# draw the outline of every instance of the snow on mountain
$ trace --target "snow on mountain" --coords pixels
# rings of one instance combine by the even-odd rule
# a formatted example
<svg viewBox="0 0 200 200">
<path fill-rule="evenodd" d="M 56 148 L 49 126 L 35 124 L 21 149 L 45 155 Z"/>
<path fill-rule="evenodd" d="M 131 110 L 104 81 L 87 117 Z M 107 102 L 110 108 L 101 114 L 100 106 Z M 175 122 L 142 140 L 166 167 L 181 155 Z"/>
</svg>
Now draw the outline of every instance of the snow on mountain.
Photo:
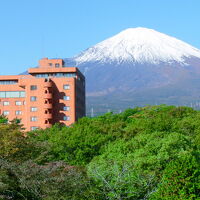
<svg viewBox="0 0 200 200">
<path fill-rule="evenodd" d="M 78 65 L 89 62 L 110 63 L 114 62 L 120 64 L 125 62 L 138 63 L 159 64 L 157 63 L 167 62 L 169 63 L 174 61 L 185 65 L 185 58 L 197 57 L 200 58 L 200 50 L 182 41 L 175 38 L 162 33 L 156 31 L 152 29 L 142 28 L 138 28 L 131 28 L 127 29 L 112 37 L 101 42 L 94 46 L 84 51 L 80 54 L 73 58 Z"/>
<path fill-rule="evenodd" d="M 200 87 L 200 50 L 182 41 L 175 38 L 151 29 L 143 28 L 129 28 L 112 37 L 105 40 L 87 49 L 73 58 L 66 58 L 65 61 L 66 66 L 77 66 L 86 78 L 87 110 L 93 109 L 100 112 L 107 112 L 108 108 L 112 110 L 122 109 L 135 106 L 142 106 L 146 104 L 159 104 L 182 105 L 191 105 L 191 102 L 199 102 Z"/>
</svg>

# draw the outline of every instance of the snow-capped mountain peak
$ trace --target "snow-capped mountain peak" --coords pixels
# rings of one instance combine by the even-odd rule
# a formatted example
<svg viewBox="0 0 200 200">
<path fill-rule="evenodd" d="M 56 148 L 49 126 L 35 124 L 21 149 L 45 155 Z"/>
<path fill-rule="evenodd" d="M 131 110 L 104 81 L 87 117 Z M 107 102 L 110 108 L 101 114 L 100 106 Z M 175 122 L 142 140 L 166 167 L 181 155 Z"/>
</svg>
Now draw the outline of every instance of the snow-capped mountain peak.
<svg viewBox="0 0 200 200">
<path fill-rule="evenodd" d="M 80 54 L 73 58 L 77 64 L 88 62 L 92 62 L 109 63 L 113 62 L 118 63 L 128 62 L 135 63 L 147 63 L 156 64 L 162 62 L 178 62 L 184 64 L 185 58 L 196 57 L 200 58 L 200 50 L 182 41 L 175 38 L 162 33 L 156 31 L 152 29 L 137 27 L 139 28 L 131 28 L 127 29 L 112 37 L 103 41 L 92 47 L 84 51 Z"/>
</svg>

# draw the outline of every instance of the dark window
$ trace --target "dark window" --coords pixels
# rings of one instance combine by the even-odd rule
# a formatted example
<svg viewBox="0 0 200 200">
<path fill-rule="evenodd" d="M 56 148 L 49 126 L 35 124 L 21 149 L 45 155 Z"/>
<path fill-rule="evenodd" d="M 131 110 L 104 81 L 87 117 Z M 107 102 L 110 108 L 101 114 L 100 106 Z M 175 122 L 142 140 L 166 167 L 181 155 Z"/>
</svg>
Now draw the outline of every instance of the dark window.
<svg viewBox="0 0 200 200">
<path fill-rule="evenodd" d="M 65 121 L 70 121 L 70 116 L 64 116 L 63 119 Z"/>
<path fill-rule="evenodd" d="M 52 63 L 49 63 L 49 66 L 52 66 Z"/>
<path fill-rule="evenodd" d="M 30 88 L 32 90 L 37 90 L 37 86 L 35 85 L 31 85 Z"/>
<path fill-rule="evenodd" d="M 2 80 L 1 82 L 0 80 L 0 85 L 4 85 L 17 84 L 18 81 L 16 80 Z"/>
<path fill-rule="evenodd" d="M 56 62 L 55 67 L 60 67 L 60 65 L 61 64 L 57 63 Z"/>
<path fill-rule="evenodd" d="M 34 75 L 35 77 L 40 78 L 48 78 L 49 76 L 56 77 L 76 77 L 76 73 L 56 73 L 48 74 L 42 73 L 44 74 L 38 74 Z"/>
</svg>

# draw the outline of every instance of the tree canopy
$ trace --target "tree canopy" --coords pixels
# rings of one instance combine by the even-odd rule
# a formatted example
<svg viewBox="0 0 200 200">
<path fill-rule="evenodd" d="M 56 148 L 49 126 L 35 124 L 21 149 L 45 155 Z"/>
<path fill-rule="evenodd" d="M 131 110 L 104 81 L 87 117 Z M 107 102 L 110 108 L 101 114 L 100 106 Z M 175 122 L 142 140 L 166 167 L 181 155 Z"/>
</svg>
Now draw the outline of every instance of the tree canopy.
<svg viewBox="0 0 200 200">
<path fill-rule="evenodd" d="M 70 127 L 62 126 L 58 124 L 49 129 L 32 131 L 25 135 L 20 125 L 14 121 L 10 124 L 1 116 L 0 122 L 0 199 L 36 199 L 41 200 L 58 199 L 78 199 L 119 200 L 128 199 L 133 200 L 146 199 L 153 200 L 170 199 L 193 200 L 200 199 L 200 112 L 187 107 L 180 107 L 162 105 L 158 106 L 148 106 L 140 108 L 129 109 L 119 114 L 108 113 L 98 117 L 92 118 L 84 117 Z"/>
</svg>

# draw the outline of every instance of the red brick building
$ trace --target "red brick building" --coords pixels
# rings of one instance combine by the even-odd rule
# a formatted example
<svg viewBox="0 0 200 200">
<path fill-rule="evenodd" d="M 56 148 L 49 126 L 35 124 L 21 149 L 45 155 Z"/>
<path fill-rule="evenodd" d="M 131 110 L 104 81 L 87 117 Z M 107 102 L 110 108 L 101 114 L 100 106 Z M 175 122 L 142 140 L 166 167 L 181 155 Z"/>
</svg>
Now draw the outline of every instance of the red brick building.
<svg viewBox="0 0 200 200">
<path fill-rule="evenodd" d="M 63 59 L 52 59 L 44 58 L 39 61 L 39 68 L 28 68 L 28 75 L 18 75 L 0 76 L 0 113 L 6 116 L 10 120 L 16 118 L 21 119 L 21 123 L 23 124 L 27 131 L 39 128 L 47 128 L 58 122 L 67 125 L 67 126 L 73 124 L 79 118 L 85 116 L 85 79 L 81 72 L 75 67 L 65 67 Z"/>
</svg>

